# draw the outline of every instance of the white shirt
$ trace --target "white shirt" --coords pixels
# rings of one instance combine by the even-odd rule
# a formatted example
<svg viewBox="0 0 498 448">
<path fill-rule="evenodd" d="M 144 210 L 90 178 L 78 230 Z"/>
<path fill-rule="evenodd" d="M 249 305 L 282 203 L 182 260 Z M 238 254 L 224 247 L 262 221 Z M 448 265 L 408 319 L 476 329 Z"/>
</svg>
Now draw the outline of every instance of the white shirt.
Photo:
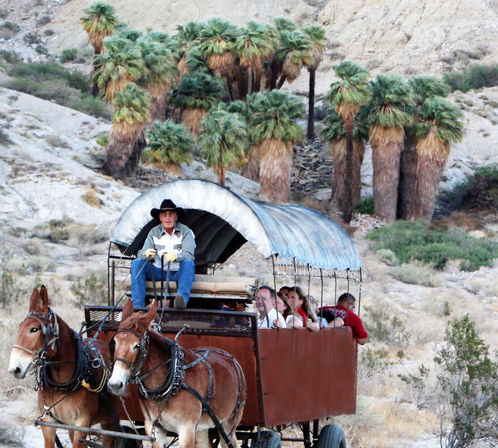
<svg viewBox="0 0 498 448">
<path fill-rule="evenodd" d="M 278 318 L 282 324 L 282 325 L 281 329 L 286 327 L 285 320 L 281 314 L 274 308 L 272 308 L 268 313 L 268 315 L 263 317 L 264 316 L 259 316 L 257 322 L 257 326 L 262 329 L 275 328 L 274 321 Z"/>
</svg>

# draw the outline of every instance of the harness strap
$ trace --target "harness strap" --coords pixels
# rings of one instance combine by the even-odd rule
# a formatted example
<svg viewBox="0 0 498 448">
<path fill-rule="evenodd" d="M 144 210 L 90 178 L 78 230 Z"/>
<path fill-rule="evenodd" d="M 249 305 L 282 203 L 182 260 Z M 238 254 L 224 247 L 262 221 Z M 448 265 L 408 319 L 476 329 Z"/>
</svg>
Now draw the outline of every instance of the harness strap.
<svg viewBox="0 0 498 448">
<path fill-rule="evenodd" d="M 188 384 L 184 383 L 182 386 L 183 388 L 195 396 L 201 403 L 202 407 L 209 415 L 216 427 L 219 433 L 229 448 L 234 448 L 232 444 L 230 439 L 226 433 L 222 425 L 216 416 L 206 399 L 199 394 L 195 389 L 191 388 Z"/>
</svg>

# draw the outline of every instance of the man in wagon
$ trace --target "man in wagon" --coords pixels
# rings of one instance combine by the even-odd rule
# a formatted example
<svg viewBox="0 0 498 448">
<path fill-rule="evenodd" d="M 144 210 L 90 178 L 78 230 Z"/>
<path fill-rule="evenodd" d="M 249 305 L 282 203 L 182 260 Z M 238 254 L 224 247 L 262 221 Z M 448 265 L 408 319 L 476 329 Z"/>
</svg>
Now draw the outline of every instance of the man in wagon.
<svg viewBox="0 0 498 448">
<path fill-rule="evenodd" d="M 142 249 L 138 251 L 137 258 L 131 263 L 131 279 L 132 299 L 134 307 L 145 307 L 146 280 L 166 280 L 169 271 L 169 280 L 177 282 L 177 294 L 174 301 L 174 309 L 184 309 L 190 297 L 191 287 L 194 280 L 195 272 L 194 254 L 195 248 L 195 238 L 191 229 L 179 222 L 185 215 L 185 211 L 181 208 L 176 206 L 172 200 L 166 199 L 161 202 L 160 208 L 154 208 L 150 211 L 151 216 L 159 220 L 160 224 L 152 228 L 148 234 Z M 161 258 L 164 259 L 165 270 L 161 271 Z"/>
<path fill-rule="evenodd" d="M 339 296 L 336 306 L 324 306 L 318 309 L 318 313 L 322 312 L 331 326 L 334 324 L 330 324 L 331 320 L 335 318 L 341 318 L 344 322 L 344 326 L 352 326 L 353 337 L 356 339 L 357 343 L 363 345 L 366 341 L 368 337 L 368 334 L 364 327 L 360 317 L 354 312 L 356 299 L 351 293 L 345 292 Z"/>
<path fill-rule="evenodd" d="M 280 328 L 285 328 L 286 326 L 285 320 L 275 307 L 276 299 L 276 291 L 272 288 L 268 286 L 262 286 L 255 289 L 254 292 L 256 307 L 259 313 L 257 322 L 258 328 L 276 328 L 275 321 L 278 319 L 281 323 Z"/>
</svg>

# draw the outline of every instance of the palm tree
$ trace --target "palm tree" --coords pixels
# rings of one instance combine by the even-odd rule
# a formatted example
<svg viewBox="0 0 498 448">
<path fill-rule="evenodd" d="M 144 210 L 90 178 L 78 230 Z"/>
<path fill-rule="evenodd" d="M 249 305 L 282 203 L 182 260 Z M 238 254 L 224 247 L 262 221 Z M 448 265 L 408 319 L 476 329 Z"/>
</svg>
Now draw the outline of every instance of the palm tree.
<svg viewBox="0 0 498 448">
<path fill-rule="evenodd" d="M 277 56 L 282 46 L 282 33 L 296 31 L 296 27 L 294 23 L 286 18 L 278 17 L 274 19 L 274 27 L 267 26 L 266 31 L 267 40 L 274 40 L 275 44 L 275 50 L 265 62 L 263 65 L 265 80 L 265 89 L 272 90 L 276 88 L 278 79 L 280 78 L 283 68 L 283 57 L 282 60 Z"/>
<path fill-rule="evenodd" d="M 308 116 L 307 137 L 310 141 L 314 136 L 314 112 L 315 90 L 315 85 L 316 71 L 323 58 L 325 48 L 325 44 L 326 39 L 325 35 L 325 31 L 321 26 L 313 25 L 303 29 L 303 31 L 309 38 L 312 44 L 312 52 L 311 63 L 307 65 L 309 73 L 309 85 L 308 108 Z"/>
<path fill-rule="evenodd" d="M 412 212 L 413 201 L 415 197 L 416 180 L 418 160 L 416 147 L 417 143 L 414 126 L 409 126 L 405 128 L 404 147 L 401 154 L 400 167 L 399 194 L 398 200 L 397 215 L 399 219 L 409 219 Z M 448 86 L 440 79 L 429 76 L 417 76 L 409 80 L 413 95 L 414 103 L 413 120 L 416 124 L 420 119 L 420 110 L 424 102 L 428 99 L 438 97 L 446 97 L 449 92 Z"/>
<path fill-rule="evenodd" d="M 276 57 L 279 63 L 281 63 L 282 69 L 276 88 L 280 89 L 285 81 L 291 83 L 300 75 L 302 67 L 311 65 L 313 61 L 313 46 L 311 40 L 308 35 L 298 30 L 292 31 L 283 31 L 280 33 L 281 39 L 281 44 L 277 51 Z"/>
<path fill-rule="evenodd" d="M 260 195 L 276 202 L 287 202 L 290 191 L 290 170 L 292 159 L 292 144 L 298 141 L 302 136 L 302 129 L 297 122 L 304 113 L 304 106 L 298 98 L 285 91 L 274 90 L 247 96 L 251 109 L 251 119 L 249 125 L 249 131 L 253 142 L 258 145 L 258 153 L 260 161 L 260 180 L 261 184 Z"/>
<path fill-rule="evenodd" d="M 197 73 L 188 73 L 184 76 L 180 85 L 171 95 L 171 100 L 174 105 L 182 109 L 182 120 L 184 124 L 190 128 L 191 132 L 195 135 L 199 135 L 199 129 L 200 123 L 204 118 L 207 113 L 220 99 L 225 90 L 221 80 L 203 73 Z"/>
<path fill-rule="evenodd" d="M 401 148 L 405 134 L 404 127 L 410 124 L 412 120 L 410 112 L 412 97 L 408 83 L 396 75 L 384 75 L 380 74 L 370 85 L 372 96 L 368 106 L 368 113 L 367 122 L 369 126 L 369 137 L 372 148 L 374 211 L 379 217 L 389 222 L 396 220 Z"/>
<path fill-rule="evenodd" d="M 147 144 L 145 150 L 145 155 L 149 161 L 159 162 L 168 165 L 178 172 L 181 172 L 181 163 L 191 162 L 192 158 L 192 148 L 194 144 L 194 139 L 190 133 L 183 124 L 177 124 L 169 119 L 163 122 L 155 121 L 152 129 L 147 132 Z"/>
<path fill-rule="evenodd" d="M 90 42 L 94 49 L 94 56 L 100 54 L 103 49 L 103 39 L 112 34 L 115 28 L 117 20 L 114 7 L 102 2 L 95 2 L 88 8 L 83 11 L 87 14 L 80 19 L 84 29 L 87 33 Z M 92 79 L 95 72 L 95 68 L 94 57 L 92 57 L 90 79 Z M 95 83 L 92 82 L 92 92 L 95 97 L 98 93 L 98 89 Z"/>
<path fill-rule="evenodd" d="M 452 103 L 440 97 L 436 97 L 425 100 L 419 112 L 420 119 L 414 126 L 417 139 L 417 153 L 418 157 L 417 178 L 412 210 L 409 219 L 414 220 L 418 219 L 431 220 L 434 211 L 439 181 L 450 151 L 450 143 L 461 141 L 463 136 L 462 112 Z"/>
<path fill-rule="evenodd" d="M 112 102 L 114 109 L 113 122 L 107 148 L 107 155 L 106 168 L 112 177 L 118 179 L 126 177 L 134 174 L 138 166 L 142 148 L 136 144 L 144 126 L 149 120 L 149 103 L 148 94 L 134 83 L 128 83 L 122 92 L 116 92 Z"/>
<path fill-rule="evenodd" d="M 99 88 L 104 91 L 105 98 L 111 103 L 116 92 L 123 91 L 126 85 L 130 82 L 136 81 L 142 76 L 143 68 L 143 59 L 139 47 L 129 40 L 117 37 L 109 37 L 104 40 L 104 45 L 106 52 L 95 57 L 95 69 L 94 80 Z"/>
<path fill-rule="evenodd" d="M 331 87 L 327 95 L 328 100 L 335 106 L 335 110 L 344 122 L 346 143 L 345 178 L 346 182 L 345 189 L 344 207 L 342 210 L 343 220 L 347 223 L 351 222 L 352 214 L 353 191 L 352 188 L 353 183 L 354 149 L 353 139 L 354 127 L 354 118 L 360 109 L 368 100 L 370 96 L 370 92 L 368 86 L 368 71 L 356 63 L 349 61 L 345 61 L 334 67 L 334 70 L 339 80 L 331 84 Z"/>
<path fill-rule="evenodd" d="M 83 10 L 86 14 L 86 16 L 80 18 L 84 29 L 87 32 L 90 42 L 94 48 L 94 54 L 100 54 L 103 49 L 103 42 L 104 38 L 111 35 L 116 25 L 117 20 L 114 7 L 102 2 L 95 2 L 88 8 Z"/>
<path fill-rule="evenodd" d="M 244 89 L 240 85 L 239 96 L 244 99 L 248 93 L 252 93 L 260 90 L 261 79 L 263 72 L 263 62 L 275 52 L 276 42 L 272 34 L 268 34 L 268 27 L 254 21 L 249 21 L 245 27 L 240 30 L 236 38 L 235 45 L 235 50 L 239 59 L 241 68 L 247 70 L 248 74 L 247 79 L 247 83 Z"/>
<path fill-rule="evenodd" d="M 145 88 L 149 94 L 151 103 L 151 120 L 164 120 L 166 107 L 166 101 L 168 92 L 176 74 L 176 61 L 174 56 L 167 46 L 153 40 L 147 36 L 136 41 L 141 52 L 144 65 L 144 70 L 142 76 L 139 80 L 139 84 Z"/>
<path fill-rule="evenodd" d="M 344 210 L 349 196 L 346 192 L 347 179 L 346 172 L 346 160 L 347 148 L 346 131 L 344 121 L 337 113 L 334 108 L 329 107 L 324 122 L 325 127 L 322 132 L 324 139 L 330 142 L 332 154 L 334 162 L 334 170 L 332 180 L 332 201 L 334 206 L 340 210 Z M 368 128 L 360 121 L 361 112 L 355 118 L 353 128 L 353 148 L 351 186 L 352 191 L 351 195 L 353 204 L 361 201 L 361 167 L 365 152 L 364 141 L 368 140 Z"/>
<path fill-rule="evenodd" d="M 191 21 L 184 25 L 177 26 L 177 33 L 174 37 L 178 44 L 178 54 L 179 58 L 178 65 L 178 72 L 179 76 L 176 82 L 180 83 L 183 75 L 189 71 L 203 71 L 196 68 L 187 67 L 187 61 L 189 60 L 191 48 L 195 46 L 198 49 L 199 38 L 202 30 L 205 24 L 199 22 Z M 207 62 L 204 63 L 207 67 Z"/>
<path fill-rule="evenodd" d="M 227 167 L 237 163 L 243 158 L 247 139 L 247 129 L 246 124 L 241 116 L 237 113 L 229 112 L 222 107 L 212 109 L 207 115 L 202 122 L 198 142 L 201 149 L 201 154 L 206 158 L 206 166 L 214 168 L 218 175 L 218 183 L 224 186 Z"/>
<path fill-rule="evenodd" d="M 230 23 L 219 18 L 211 18 L 201 31 L 199 38 L 200 42 L 199 49 L 211 70 L 220 77 L 225 79 L 230 98 L 234 98 L 231 90 L 231 80 L 235 72 L 235 64 L 236 60 L 234 52 L 235 42 L 237 35 L 237 27 Z"/>
</svg>

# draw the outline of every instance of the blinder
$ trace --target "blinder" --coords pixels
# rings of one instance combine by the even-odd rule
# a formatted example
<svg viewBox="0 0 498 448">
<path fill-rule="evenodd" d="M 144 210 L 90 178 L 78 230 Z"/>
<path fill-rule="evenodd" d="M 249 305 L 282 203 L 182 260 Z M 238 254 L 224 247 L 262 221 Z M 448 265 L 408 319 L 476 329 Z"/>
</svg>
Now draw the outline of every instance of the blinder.
<svg viewBox="0 0 498 448">
<path fill-rule="evenodd" d="M 141 367 L 145 360 L 149 348 L 150 342 L 150 338 L 148 330 L 142 335 L 134 330 L 128 329 L 119 329 L 114 335 L 111 339 L 109 346 L 110 352 L 111 364 L 114 368 L 115 361 L 119 361 L 125 364 L 130 370 L 130 377 L 134 378 L 139 375 Z M 118 333 L 131 333 L 139 338 L 139 352 L 133 363 L 123 358 L 119 357 L 115 358 L 115 349 L 116 343 L 115 338 Z"/>
</svg>

